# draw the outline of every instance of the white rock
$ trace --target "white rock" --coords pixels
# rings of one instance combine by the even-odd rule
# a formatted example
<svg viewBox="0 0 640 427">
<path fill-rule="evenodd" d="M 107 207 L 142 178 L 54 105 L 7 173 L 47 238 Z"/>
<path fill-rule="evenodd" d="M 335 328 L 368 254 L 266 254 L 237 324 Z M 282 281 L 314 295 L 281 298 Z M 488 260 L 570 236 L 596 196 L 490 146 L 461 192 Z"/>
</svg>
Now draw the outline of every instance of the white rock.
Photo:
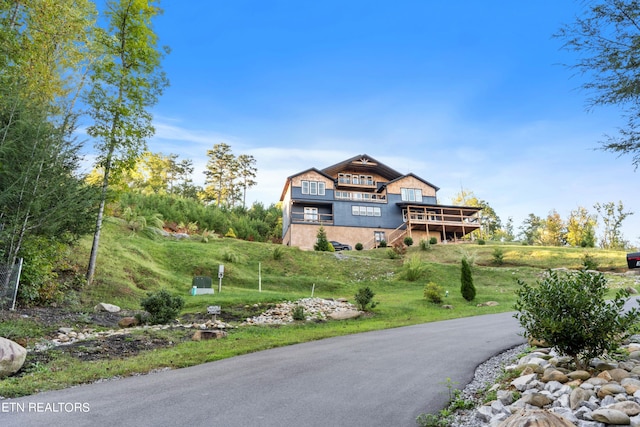
<svg viewBox="0 0 640 427">
<path fill-rule="evenodd" d="M 120 312 L 120 307 L 112 304 L 104 303 L 99 303 L 94 307 L 94 311 L 98 312 L 103 311 L 114 313 Z"/>
<path fill-rule="evenodd" d="M 26 359 L 27 351 L 25 348 L 13 341 L 5 338 L 0 337 L 0 378 L 12 375 L 19 371 Z"/>
</svg>

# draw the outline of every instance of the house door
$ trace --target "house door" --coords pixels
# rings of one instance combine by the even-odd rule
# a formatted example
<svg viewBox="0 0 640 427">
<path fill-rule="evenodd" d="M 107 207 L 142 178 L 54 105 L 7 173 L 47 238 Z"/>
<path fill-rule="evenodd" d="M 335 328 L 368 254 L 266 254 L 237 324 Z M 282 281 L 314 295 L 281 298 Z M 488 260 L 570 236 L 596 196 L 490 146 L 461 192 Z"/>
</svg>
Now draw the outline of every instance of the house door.
<svg viewBox="0 0 640 427">
<path fill-rule="evenodd" d="M 318 221 L 318 209 L 314 207 L 304 207 L 304 219 L 305 221 L 316 222 Z"/>
</svg>

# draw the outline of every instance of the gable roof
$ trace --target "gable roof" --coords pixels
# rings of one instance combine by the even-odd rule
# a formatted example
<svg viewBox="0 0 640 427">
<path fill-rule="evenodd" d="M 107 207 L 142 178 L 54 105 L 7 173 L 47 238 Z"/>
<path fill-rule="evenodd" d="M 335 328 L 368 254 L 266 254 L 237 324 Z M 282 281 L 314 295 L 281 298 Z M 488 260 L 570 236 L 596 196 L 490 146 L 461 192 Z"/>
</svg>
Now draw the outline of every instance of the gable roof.
<svg viewBox="0 0 640 427">
<path fill-rule="evenodd" d="M 436 192 L 440 190 L 440 188 L 433 184 L 416 175 L 412 173 L 411 173 L 404 175 L 397 178 L 388 182 L 386 185 L 390 184 L 390 183 L 398 181 L 407 177 L 412 177 L 433 188 L 437 191 Z"/>
<path fill-rule="evenodd" d="M 314 167 L 313 167 L 297 173 L 286 178 L 286 181 L 283 190 L 281 194 L 280 201 L 283 201 L 286 194 L 287 190 L 290 185 L 293 178 L 303 174 L 305 174 L 309 172 L 315 172 L 325 177 L 330 180 L 333 180 L 333 177 L 318 169 Z"/>
<path fill-rule="evenodd" d="M 396 179 L 404 175 L 378 161 L 367 154 L 361 154 L 328 167 L 321 170 L 325 173 L 334 176 L 346 169 L 358 172 L 367 173 L 376 173 L 383 177 L 389 181 Z"/>
</svg>

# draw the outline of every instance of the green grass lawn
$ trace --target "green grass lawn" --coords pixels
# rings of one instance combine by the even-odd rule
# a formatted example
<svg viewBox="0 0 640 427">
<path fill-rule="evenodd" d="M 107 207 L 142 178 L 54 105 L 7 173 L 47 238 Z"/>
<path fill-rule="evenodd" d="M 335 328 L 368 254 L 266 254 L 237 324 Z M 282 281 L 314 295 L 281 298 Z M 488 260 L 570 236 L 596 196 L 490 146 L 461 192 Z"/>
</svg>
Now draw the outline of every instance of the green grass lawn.
<svg viewBox="0 0 640 427">
<path fill-rule="evenodd" d="M 11 397 L 69 386 L 115 376 L 123 376 L 168 367 L 172 368 L 185 367 L 255 351 L 329 337 L 454 318 L 512 311 L 519 280 L 533 284 L 547 268 L 579 269 L 587 252 L 607 276 L 612 290 L 634 285 L 634 278 L 616 274 L 627 271 L 625 252 L 594 249 L 544 247 L 501 244 L 434 245 L 427 251 L 412 246 L 402 258 L 391 259 L 387 248 L 344 252 L 339 256 L 264 243 L 249 242 L 226 238 L 209 240 L 208 244 L 197 240 L 174 240 L 162 237 L 152 238 L 132 233 L 116 220 L 105 222 L 99 254 L 95 283 L 80 290 L 79 297 L 67 302 L 71 310 L 88 310 L 99 302 L 113 303 L 125 309 L 140 310 L 140 300 L 150 292 L 166 289 L 185 298 L 183 313 L 205 313 L 208 305 L 219 305 L 225 309 L 242 310 L 243 306 L 273 303 L 313 296 L 324 298 L 346 298 L 353 302 L 355 293 L 362 287 L 369 287 L 375 294 L 374 300 L 378 303 L 370 315 L 353 320 L 300 323 L 280 327 L 266 326 L 240 327 L 229 332 L 228 337 L 222 340 L 181 342 L 170 348 L 145 352 L 127 359 L 83 363 L 62 355 L 20 377 L 0 379 L 0 396 Z M 471 261 L 476 298 L 473 302 L 464 301 L 460 292 L 460 262 L 463 256 Z M 0 336 L 11 330 L 13 335 L 36 336 L 44 332 L 25 321 L 0 323 Z M 429 302 L 423 297 L 424 285 L 432 281 L 449 293 L 443 303 L 454 308 L 447 309 Z M 215 295 L 189 296 L 192 277 L 213 276 Z M 81 263 L 88 259 L 91 240 L 87 238 L 78 245 L 71 257 Z M 405 280 L 411 259 L 420 264 L 422 272 L 415 281 Z M 217 292 L 219 264 L 226 266 L 221 293 Z M 503 265 L 494 265 L 496 249 L 503 252 Z M 478 307 L 481 302 L 496 301 L 498 306 Z"/>
</svg>

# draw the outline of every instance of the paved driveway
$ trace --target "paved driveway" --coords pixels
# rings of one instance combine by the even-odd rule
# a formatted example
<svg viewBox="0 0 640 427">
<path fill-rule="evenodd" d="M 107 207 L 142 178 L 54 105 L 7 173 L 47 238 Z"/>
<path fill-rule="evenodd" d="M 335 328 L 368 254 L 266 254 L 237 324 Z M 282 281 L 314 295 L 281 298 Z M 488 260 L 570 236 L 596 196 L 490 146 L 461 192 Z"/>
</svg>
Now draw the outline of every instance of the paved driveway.
<svg viewBox="0 0 640 427">
<path fill-rule="evenodd" d="M 63 426 L 222 426 L 227 427 L 326 426 L 416 426 L 415 419 L 420 413 L 440 411 L 448 401 L 447 378 L 461 388 L 472 380 L 475 367 L 495 354 L 524 342 L 519 325 L 512 312 L 431 323 L 333 338 L 254 353 L 188 368 L 82 386 L 15 399 L 0 401 L 0 426 Z"/>
</svg>

